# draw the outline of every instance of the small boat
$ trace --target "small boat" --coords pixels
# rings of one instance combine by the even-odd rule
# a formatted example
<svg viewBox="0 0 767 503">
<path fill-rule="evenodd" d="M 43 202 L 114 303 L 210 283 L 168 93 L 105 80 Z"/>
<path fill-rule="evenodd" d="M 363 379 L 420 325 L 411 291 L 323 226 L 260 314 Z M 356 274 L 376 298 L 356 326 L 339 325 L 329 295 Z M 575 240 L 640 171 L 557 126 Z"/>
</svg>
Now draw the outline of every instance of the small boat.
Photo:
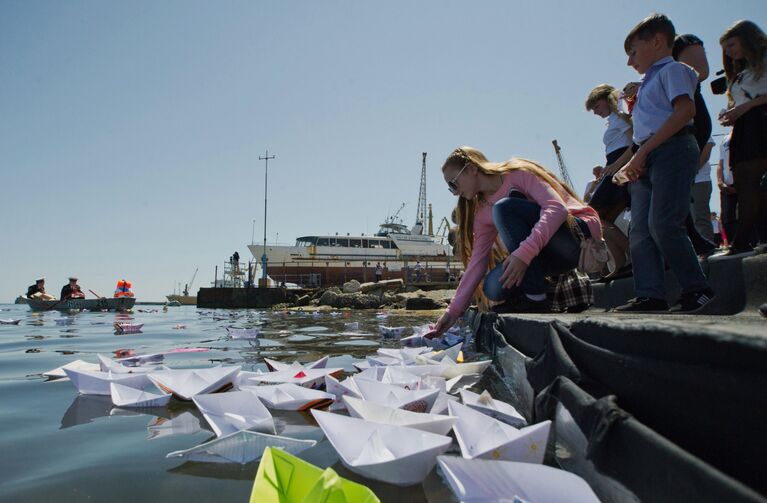
<svg viewBox="0 0 767 503">
<path fill-rule="evenodd" d="M 165 305 L 168 307 L 179 307 L 182 305 L 180 301 L 176 300 L 169 300 Z"/>
<path fill-rule="evenodd" d="M 178 305 L 197 305 L 197 296 L 181 295 L 171 294 L 173 295 L 167 295 L 166 298 L 168 300 L 168 304 L 170 307 L 171 302 L 178 303 Z"/>
<path fill-rule="evenodd" d="M 170 400 L 172 394 L 160 394 L 152 393 L 139 389 L 113 382 L 110 382 L 110 388 L 112 400 L 115 406 L 122 407 L 140 408 L 159 407 L 164 407 Z"/>
<path fill-rule="evenodd" d="M 381 503 L 369 488 L 341 477 L 331 468 L 321 469 L 286 452 L 268 446 L 264 452 L 255 479 L 249 503 L 319 502 Z"/>
<path fill-rule="evenodd" d="M 144 325 L 145 324 L 136 324 L 125 322 L 115 322 L 114 325 L 115 332 L 119 334 L 140 333 Z"/>
<path fill-rule="evenodd" d="M 537 424 L 518 429 L 492 418 L 465 405 L 455 402 L 448 402 L 449 414 L 458 418 L 453 428 L 463 457 L 467 459 L 481 458 L 485 459 L 515 461 L 541 464 L 546 450 L 551 421 L 547 420 Z"/>
<path fill-rule="evenodd" d="M 247 391 L 233 391 L 228 393 L 210 394 L 199 394 L 191 398 L 219 438 L 241 430 L 252 429 L 258 431 L 272 434 L 276 433 L 273 419 L 271 414 L 254 393 Z"/>
<path fill-rule="evenodd" d="M 599 503 L 599 499 L 585 480 L 575 474 L 559 469 L 542 465 L 509 461 L 497 461 L 477 459 L 469 460 L 453 456 L 438 456 L 439 466 L 453 492 L 461 502 L 472 503 L 482 503 L 494 501 L 550 503 L 568 502 L 573 503 Z"/>
<path fill-rule="evenodd" d="M 111 391 L 110 384 L 115 382 L 121 384 L 137 388 L 142 388 L 148 385 L 150 382 L 146 374 L 118 374 L 110 372 L 79 370 L 64 367 L 64 371 L 71 381 L 77 388 L 80 393 L 84 395 L 104 395 L 111 396 Z"/>
<path fill-rule="evenodd" d="M 465 389 L 460 389 L 461 400 L 463 404 L 468 406 L 491 417 L 517 428 L 526 426 L 527 422 L 523 416 L 510 404 L 492 398 L 488 391 L 484 391 L 480 394 L 474 393 Z"/>
<path fill-rule="evenodd" d="M 225 436 L 219 437 L 189 449 L 171 452 L 165 458 L 181 457 L 189 461 L 216 463 L 234 463 L 245 464 L 260 459 L 266 450 L 273 447 L 291 454 L 297 454 L 304 450 L 316 445 L 316 440 L 304 440 L 247 430 L 240 430 Z"/>
<path fill-rule="evenodd" d="M 416 429 L 440 435 L 447 435 L 456 421 L 454 417 L 432 414 L 411 412 L 406 410 L 390 407 L 344 395 L 343 400 L 351 417 L 355 417 L 369 421 L 407 427 Z"/>
<path fill-rule="evenodd" d="M 318 407 L 325 407 L 330 405 L 336 398 L 333 394 L 313 389 L 309 389 L 295 384 L 286 383 L 277 385 L 265 386 L 247 386 L 243 388 L 257 396 L 268 408 L 280 410 L 302 411 Z"/>
<path fill-rule="evenodd" d="M 17 320 L 11 319 L 0 319 L 0 325 L 17 325 L 20 323 L 21 319 L 15 319 Z"/>
<path fill-rule="evenodd" d="M 189 401 L 196 395 L 220 392 L 232 387 L 240 370 L 240 366 L 232 366 L 226 367 L 218 366 L 213 368 L 199 369 L 170 369 L 146 374 L 154 384 L 163 391 L 171 393 L 179 399 Z"/>
<path fill-rule="evenodd" d="M 28 303 L 32 311 L 46 311 L 50 310 L 65 311 L 74 310 L 105 311 L 126 311 L 130 309 L 135 305 L 136 299 L 129 297 L 122 297 L 118 298 L 79 299 L 53 300 L 28 299 Z"/>
<path fill-rule="evenodd" d="M 372 380 L 355 378 L 352 378 L 362 394 L 363 399 L 380 404 L 411 411 L 425 413 L 431 410 L 439 393 L 439 389 L 413 390 L 408 390 L 401 387 Z"/>
<path fill-rule="evenodd" d="M 226 329 L 229 335 L 233 339 L 257 339 L 260 334 L 260 328 L 243 328 L 227 327 Z"/>
<path fill-rule="evenodd" d="M 436 457 L 446 451 L 452 443 L 452 438 L 405 427 L 371 422 L 328 412 L 313 410 L 312 414 L 330 442 L 338 453 L 344 465 L 352 471 L 365 477 L 400 486 L 408 486 L 421 483 L 436 464 Z"/>
</svg>

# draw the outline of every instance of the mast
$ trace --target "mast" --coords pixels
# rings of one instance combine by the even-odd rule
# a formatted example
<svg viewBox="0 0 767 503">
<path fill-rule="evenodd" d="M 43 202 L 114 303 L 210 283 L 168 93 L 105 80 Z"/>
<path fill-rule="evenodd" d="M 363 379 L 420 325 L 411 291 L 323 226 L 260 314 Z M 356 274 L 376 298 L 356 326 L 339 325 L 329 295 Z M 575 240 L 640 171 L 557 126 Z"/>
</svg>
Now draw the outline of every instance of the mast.
<svg viewBox="0 0 767 503">
<path fill-rule="evenodd" d="M 560 169 L 561 177 L 562 181 L 566 184 L 572 189 L 574 188 L 572 182 L 561 154 L 561 148 L 558 144 L 557 140 L 555 138 L 552 142 Z"/>
<path fill-rule="evenodd" d="M 423 228 L 426 222 L 427 217 L 426 192 L 426 160 L 427 152 L 422 152 L 422 170 L 421 174 L 419 194 L 417 210 L 416 221 L 414 228 L 416 234 L 423 234 Z"/>
</svg>

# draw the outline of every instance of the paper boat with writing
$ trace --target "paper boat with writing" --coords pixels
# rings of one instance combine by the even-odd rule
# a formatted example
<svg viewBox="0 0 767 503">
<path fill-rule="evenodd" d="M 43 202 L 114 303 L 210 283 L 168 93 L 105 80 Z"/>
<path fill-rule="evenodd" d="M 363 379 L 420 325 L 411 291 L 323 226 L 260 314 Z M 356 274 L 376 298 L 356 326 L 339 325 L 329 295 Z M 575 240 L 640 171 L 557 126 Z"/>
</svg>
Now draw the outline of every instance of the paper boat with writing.
<svg viewBox="0 0 767 503">
<path fill-rule="evenodd" d="M 124 322 L 115 322 L 114 327 L 115 331 L 121 334 L 138 333 L 142 331 L 144 324 L 136 324 Z"/>
<path fill-rule="evenodd" d="M 153 372 L 147 374 L 150 380 L 160 389 L 173 395 L 182 400 L 191 400 L 194 395 L 211 393 L 222 391 L 232 386 L 240 370 L 239 366 L 232 366 L 226 367 L 218 366 L 213 368 L 197 369 L 172 369 Z"/>
<path fill-rule="evenodd" d="M 421 483 L 436 464 L 436 456 L 443 453 L 449 448 L 452 441 L 450 437 L 426 432 L 411 428 L 371 422 L 327 412 L 313 410 L 312 413 L 328 439 L 338 453 L 344 465 L 356 473 L 369 478 L 401 486 L 406 486 Z"/>
<path fill-rule="evenodd" d="M 245 464 L 260 459 L 267 448 L 274 447 L 294 455 L 317 444 L 316 440 L 303 440 L 246 430 L 241 430 L 215 439 L 189 449 L 167 453 L 166 458 L 180 457 L 189 461 L 219 463 L 234 463 Z"/>
<path fill-rule="evenodd" d="M 314 369 L 304 369 L 298 370 L 294 369 L 272 372 L 251 376 L 244 382 L 242 382 L 243 385 L 252 384 L 275 384 L 290 383 L 312 389 L 321 389 L 324 385 L 326 375 L 338 376 L 343 373 L 343 368 L 316 368 Z"/>
<path fill-rule="evenodd" d="M 311 363 L 302 364 L 296 361 L 292 363 L 287 363 L 281 362 L 267 358 L 263 359 L 270 371 L 280 371 L 296 369 L 299 370 L 321 368 L 325 368 L 329 359 L 329 356 L 325 356 Z"/>
<path fill-rule="evenodd" d="M 139 408 L 148 407 L 163 407 L 170 401 L 171 394 L 161 394 L 151 393 L 144 390 L 131 387 L 119 383 L 111 382 L 110 387 L 111 395 L 113 404 L 119 407 L 134 407 Z"/>
<path fill-rule="evenodd" d="M 362 485 L 342 478 L 330 467 L 323 470 L 279 449 L 268 447 L 264 452 L 254 482 L 249 502 L 251 503 L 381 503 L 371 490 Z"/>
<path fill-rule="evenodd" d="M 0 325 L 17 325 L 20 323 L 21 319 L 15 319 L 17 320 L 11 319 L 0 319 Z"/>
<path fill-rule="evenodd" d="M 397 338 L 401 336 L 404 332 L 406 328 L 405 326 L 394 327 L 382 325 L 379 325 L 379 331 L 382 337 L 387 338 Z"/>
<path fill-rule="evenodd" d="M 465 405 L 454 402 L 448 402 L 449 414 L 458 418 L 453 428 L 464 458 L 470 459 L 477 458 L 525 462 L 538 464 L 542 463 L 546 448 L 551 424 L 549 420 L 533 425 L 518 429 L 492 418 Z"/>
<path fill-rule="evenodd" d="M 527 425 L 527 421 L 514 407 L 509 404 L 499 400 L 493 399 L 489 392 L 485 391 L 481 394 L 474 393 L 465 389 L 460 389 L 460 396 L 463 404 L 498 420 L 511 425 L 517 428 L 522 427 Z"/>
<path fill-rule="evenodd" d="M 221 437 L 242 430 L 251 429 L 272 434 L 276 433 L 272 416 L 256 395 L 248 391 L 233 391 L 233 392 L 213 394 L 199 394 L 191 398 L 195 404 L 208 422 L 217 436 Z"/>
<path fill-rule="evenodd" d="M 148 385 L 150 382 L 146 374 L 120 374 L 109 372 L 78 370 L 70 368 L 63 368 L 66 374 L 81 394 L 102 395 L 111 396 L 111 392 L 110 383 L 117 383 L 136 388 L 142 388 Z"/>
<path fill-rule="evenodd" d="M 69 380 L 65 372 L 65 369 L 83 370 L 90 371 L 99 371 L 100 369 L 99 364 L 89 363 L 78 359 L 56 368 L 42 373 L 42 376 L 59 381 Z"/>
<path fill-rule="evenodd" d="M 322 391 L 307 388 L 290 383 L 267 386 L 252 386 L 244 388 L 258 396 L 264 403 L 269 408 L 280 410 L 306 410 L 317 407 L 325 407 L 330 405 L 335 399 L 335 395 Z"/>
<path fill-rule="evenodd" d="M 200 419 L 190 411 L 186 411 L 171 419 L 161 417 L 157 417 L 151 420 L 147 426 L 148 436 L 150 440 L 169 436 L 180 435 L 189 435 L 197 433 L 206 429 L 203 426 Z"/>
<path fill-rule="evenodd" d="M 477 459 L 469 460 L 452 456 L 439 456 L 438 461 L 440 468 L 453 492 L 461 502 L 472 503 L 484 503 L 495 501 L 549 503 L 596 503 L 600 501 L 585 480 L 575 474 L 549 466 L 509 461 L 496 461 Z"/>
<path fill-rule="evenodd" d="M 462 375 L 471 374 L 482 374 L 491 364 L 492 360 L 484 360 L 475 362 L 461 363 L 455 363 L 451 364 L 443 362 L 437 365 L 412 365 L 407 367 L 408 372 L 418 375 L 433 375 L 443 377 L 447 379 L 451 379 Z"/>
<path fill-rule="evenodd" d="M 243 328 L 227 327 L 226 329 L 229 335 L 233 339 L 257 339 L 260 334 L 260 328 Z"/>
<path fill-rule="evenodd" d="M 454 417 L 423 413 L 418 413 L 379 404 L 344 395 L 343 399 L 349 412 L 350 416 L 368 421 L 412 428 L 440 435 L 447 435 L 456 421 Z"/>
<path fill-rule="evenodd" d="M 438 389 L 414 390 L 408 390 L 401 387 L 372 380 L 352 378 L 357 386 L 361 394 L 363 399 L 377 403 L 414 412 L 429 412 L 432 408 L 439 393 Z"/>
</svg>

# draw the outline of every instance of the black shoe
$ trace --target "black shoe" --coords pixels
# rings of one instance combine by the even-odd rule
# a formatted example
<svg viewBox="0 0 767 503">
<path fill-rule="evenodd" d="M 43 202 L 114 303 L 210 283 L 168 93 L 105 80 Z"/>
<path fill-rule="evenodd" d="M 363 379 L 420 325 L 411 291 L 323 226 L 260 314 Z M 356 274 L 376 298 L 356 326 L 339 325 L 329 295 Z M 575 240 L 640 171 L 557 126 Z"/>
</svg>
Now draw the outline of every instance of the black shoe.
<svg viewBox="0 0 767 503">
<path fill-rule="evenodd" d="M 677 313 L 685 313 L 694 314 L 711 302 L 715 297 L 713 290 L 706 288 L 695 292 L 690 292 L 682 294 L 680 298 L 669 311 Z"/>
<path fill-rule="evenodd" d="M 548 299 L 544 299 L 539 301 L 533 300 L 525 295 L 520 296 L 492 307 L 492 311 L 499 314 L 510 313 L 531 313 L 550 312 L 550 303 Z"/>
<path fill-rule="evenodd" d="M 643 312 L 666 312 L 670 308 L 665 300 L 646 297 L 639 297 L 630 300 L 627 304 L 614 308 L 613 311 L 622 313 Z"/>
</svg>

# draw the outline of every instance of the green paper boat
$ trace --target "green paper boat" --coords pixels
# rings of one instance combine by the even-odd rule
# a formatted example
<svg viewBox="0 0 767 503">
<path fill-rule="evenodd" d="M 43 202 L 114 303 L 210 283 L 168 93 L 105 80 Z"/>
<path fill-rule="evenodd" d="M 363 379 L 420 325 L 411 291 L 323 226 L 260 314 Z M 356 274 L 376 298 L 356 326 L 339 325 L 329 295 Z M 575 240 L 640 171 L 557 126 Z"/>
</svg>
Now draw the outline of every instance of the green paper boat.
<svg viewBox="0 0 767 503">
<path fill-rule="evenodd" d="M 249 503 L 380 503 L 379 499 L 369 488 L 342 478 L 331 467 L 323 470 L 279 449 L 270 447 L 265 450 L 258 469 Z"/>
</svg>

